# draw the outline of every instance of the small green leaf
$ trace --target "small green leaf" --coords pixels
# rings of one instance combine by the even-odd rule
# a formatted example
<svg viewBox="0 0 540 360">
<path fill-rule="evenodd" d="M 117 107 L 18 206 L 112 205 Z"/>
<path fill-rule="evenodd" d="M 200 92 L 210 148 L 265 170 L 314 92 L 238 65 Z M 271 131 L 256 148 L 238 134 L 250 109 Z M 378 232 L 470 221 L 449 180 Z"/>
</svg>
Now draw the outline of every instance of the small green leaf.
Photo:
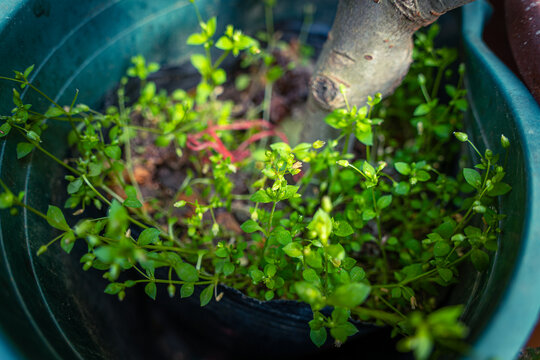
<svg viewBox="0 0 540 360">
<path fill-rule="evenodd" d="M 12 128 L 10 124 L 6 122 L 0 126 L 0 138 L 7 136 L 11 129 Z"/>
<path fill-rule="evenodd" d="M 51 106 L 44 115 L 45 117 L 50 118 L 58 117 L 66 114 L 66 112 L 62 109 L 55 106 Z"/>
<path fill-rule="evenodd" d="M 106 264 L 110 264 L 115 258 L 117 254 L 117 249 L 114 248 L 110 246 L 102 246 L 94 250 L 94 254 L 102 263 Z M 108 269 L 108 266 L 105 268 Z"/>
<path fill-rule="evenodd" d="M 234 272 L 235 268 L 234 264 L 230 262 L 228 262 L 224 264 L 223 269 L 223 273 L 225 276 L 229 276 L 230 275 Z"/>
<path fill-rule="evenodd" d="M 272 277 L 276 274 L 277 270 L 277 267 L 273 264 L 267 264 L 264 268 L 264 272 L 266 276 L 271 277 Z"/>
<path fill-rule="evenodd" d="M 284 194 L 281 196 L 280 200 L 283 200 L 288 199 L 295 196 L 299 188 L 298 186 L 287 185 L 285 188 Z"/>
<path fill-rule="evenodd" d="M 225 36 L 221 36 L 218 40 L 215 45 L 218 49 L 225 50 L 231 50 L 233 49 L 234 45 L 230 38 L 229 38 Z"/>
<path fill-rule="evenodd" d="M 377 216 L 376 212 L 372 209 L 366 209 L 362 214 L 362 218 L 364 221 L 368 221 L 376 217 Z"/>
<path fill-rule="evenodd" d="M 365 161 L 364 160 L 362 168 L 364 173 L 369 177 L 372 177 L 376 175 L 376 173 L 375 169 L 369 162 Z"/>
<path fill-rule="evenodd" d="M 264 277 L 264 273 L 261 271 L 257 269 L 254 269 L 250 271 L 250 275 L 253 281 L 253 282 L 257 283 L 261 281 L 263 278 Z"/>
<path fill-rule="evenodd" d="M 206 24 L 206 28 L 205 30 L 209 37 L 211 37 L 215 34 L 217 25 L 217 18 L 218 17 L 214 16 L 208 20 Z"/>
<path fill-rule="evenodd" d="M 501 196 L 509 192 L 512 188 L 511 186 L 505 183 L 500 182 L 495 184 L 494 183 L 494 188 L 487 192 L 488 195 L 493 197 L 497 196 Z"/>
<path fill-rule="evenodd" d="M 217 69 L 213 71 L 211 77 L 215 85 L 220 85 L 226 82 L 227 77 L 226 72 L 222 69 Z"/>
<path fill-rule="evenodd" d="M 305 255 L 305 260 L 307 264 L 308 265 L 314 268 L 315 268 L 319 269 L 323 267 L 322 258 L 322 257 L 319 251 L 315 251 L 311 250 L 313 251 L 308 251 Z"/>
<path fill-rule="evenodd" d="M 282 245 L 286 245 L 290 243 L 292 240 L 292 236 L 290 232 L 282 227 L 283 226 L 279 226 L 272 230 L 272 231 L 270 235 L 270 241 L 276 241 Z"/>
<path fill-rule="evenodd" d="M 464 168 L 463 170 L 463 174 L 465 179 L 467 183 L 477 189 L 481 188 L 481 180 L 482 182 L 481 176 L 476 170 L 469 168 Z"/>
<path fill-rule="evenodd" d="M 366 274 L 363 268 L 356 266 L 350 270 L 350 277 L 352 282 L 357 282 L 363 280 L 366 276 Z"/>
<path fill-rule="evenodd" d="M 268 195 L 265 190 L 264 190 L 261 189 L 256 192 L 250 197 L 250 201 L 258 203 L 267 203 L 272 202 L 272 200 Z"/>
<path fill-rule="evenodd" d="M 208 75 L 211 71 L 212 67 L 205 55 L 199 54 L 193 54 L 190 59 L 193 66 L 203 75 Z"/>
<path fill-rule="evenodd" d="M 192 265 L 188 263 L 181 263 L 175 267 L 175 271 L 176 271 L 178 277 L 182 280 L 188 282 L 195 282 L 199 280 L 198 273 L 197 269 Z"/>
<path fill-rule="evenodd" d="M 112 146 L 108 146 L 104 148 L 104 153 L 110 158 L 115 160 L 119 160 L 121 157 L 121 150 L 119 146 L 113 145 Z"/>
<path fill-rule="evenodd" d="M 355 232 L 354 231 L 350 224 L 343 220 L 339 220 L 341 221 L 335 221 L 334 224 L 333 230 L 333 234 L 340 237 L 346 237 L 351 235 Z"/>
<path fill-rule="evenodd" d="M 249 75 L 245 74 L 241 74 L 241 75 L 236 76 L 235 81 L 235 86 L 238 91 L 242 91 L 248 88 L 251 82 L 251 78 Z"/>
<path fill-rule="evenodd" d="M 452 278 L 453 277 L 453 273 L 450 269 L 442 268 L 437 268 L 437 271 L 439 275 L 445 282 L 449 282 Z"/>
<path fill-rule="evenodd" d="M 160 230 L 159 230 L 155 228 L 148 228 L 143 231 L 139 236 L 137 241 L 140 246 L 144 246 L 149 245 L 156 242 L 159 238 Z"/>
<path fill-rule="evenodd" d="M 338 287 L 330 297 L 329 301 L 332 305 L 346 308 L 350 309 L 355 307 L 359 305 L 365 301 L 370 293 L 371 287 L 363 283 L 350 283 Z"/>
<path fill-rule="evenodd" d="M 205 43 L 207 39 L 203 34 L 195 33 L 196 34 L 192 34 L 188 37 L 187 42 L 188 45 L 201 45 Z"/>
<path fill-rule="evenodd" d="M 455 96 L 457 91 L 455 86 L 448 84 L 446 84 L 445 87 L 446 92 L 452 99 Z"/>
<path fill-rule="evenodd" d="M 326 342 L 327 336 L 327 331 L 325 327 L 321 327 L 320 329 L 315 330 L 311 329 L 310 332 L 310 338 L 314 344 L 318 347 L 321 347 Z"/>
<path fill-rule="evenodd" d="M 294 285 L 294 288 L 300 299 L 305 302 L 311 305 L 316 309 L 320 308 L 322 300 L 322 294 L 316 286 L 304 281 L 300 282 L 296 282 Z"/>
<path fill-rule="evenodd" d="M 459 233 L 460 234 L 456 234 L 451 237 L 451 241 L 455 243 L 460 243 L 466 239 L 466 238 L 463 234 Z"/>
<path fill-rule="evenodd" d="M 302 276 L 304 280 L 310 283 L 319 283 L 320 281 L 320 279 L 315 270 L 308 268 L 303 271 Z"/>
<path fill-rule="evenodd" d="M 447 255 L 451 250 L 451 248 L 449 244 L 443 241 L 439 241 L 434 245 L 433 254 L 437 257 L 442 257 Z"/>
<path fill-rule="evenodd" d="M 26 137 L 30 140 L 37 142 L 41 142 L 40 135 L 36 132 L 31 130 L 26 133 Z"/>
<path fill-rule="evenodd" d="M 219 247 L 215 252 L 216 256 L 223 258 L 225 258 L 229 256 L 229 254 L 228 250 L 224 247 Z"/>
<path fill-rule="evenodd" d="M 100 175 L 102 171 L 102 163 L 90 163 L 88 166 L 89 171 L 88 174 L 90 177 L 94 177 Z"/>
<path fill-rule="evenodd" d="M 214 284 L 211 284 L 208 286 L 201 292 L 200 297 L 200 303 L 201 307 L 203 307 L 207 305 L 211 300 L 213 295 L 214 289 Z"/>
<path fill-rule="evenodd" d="M 20 97 L 20 93 L 14 88 L 13 89 L 13 101 L 16 106 L 20 108 L 24 107 Z"/>
<path fill-rule="evenodd" d="M 152 299 L 154 300 L 156 299 L 157 291 L 157 287 L 155 282 L 152 281 L 146 284 L 145 289 L 144 289 L 146 294 Z"/>
<path fill-rule="evenodd" d="M 451 237 L 454 232 L 456 228 L 456 223 L 454 220 L 450 219 L 439 225 L 434 231 L 435 233 L 439 234 L 442 238 L 447 239 Z"/>
<path fill-rule="evenodd" d="M 431 110 L 431 106 L 430 108 L 429 104 L 419 104 L 421 105 L 417 106 L 413 113 L 414 116 L 422 116 L 428 114 Z"/>
<path fill-rule="evenodd" d="M 423 170 L 418 170 L 416 174 L 416 179 L 417 177 L 418 181 L 424 182 L 429 180 L 431 177 L 429 173 Z"/>
<path fill-rule="evenodd" d="M 489 265 L 489 255 L 483 251 L 479 249 L 473 249 L 471 255 L 471 261 L 476 269 L 479 271 L 483 271 L 487 269 Z"/>
<path fill-rule="evenodd" d="M 185 200 L 181 200 L 176 202 L 172 205 L 175 207 L 178 208 L 184 207 L 186 205 L 186 201 Z"/>
<path fill-rule="evenodd" d="M 400 298 L 402 294 L 401 293 L 401 288 L 399 287 L 393 287 L 391 293 L 392 298 L 396 298 L 396 299 Z"/>
<path fill-rule="evenodd" d="M 137 195 L 137 193 L 135 187 L 131 186 L 126 186 L 125 190 L 127 197 L 123 203 L 124 207 L 138 208 L 142 207 L 142 203 L 138 200 Z"/>
<path fill-rule="evenodd" d="M 338 260 L 341 261 L 345 258 L 346 254 L 345 250 L 341 244 L 337 243 L 338 244 L 333 244 L 328 246 L 327 249 L 328 255 L 329 255 L 333 258 Z"/>
<path fill-rule="evenodd" d="M 334 307 L 333 312 L 332 310 L 331 317 L 332 319 L 335 324 L 343 324 L 347 322 L 350 317 L 350 310 L 344 308 L 338 307 Z"/>
<path fill-rule="evenodd" d="M 33 150 L 35 146 L 33 144 L 26 142 L 21 142 L 19 143 L 18 143 L 16 148 L 17 158 L 18 159 L 24 158 L 26 156 Z"/>
<path fill-rule="evenodd" d="M 194 284 L 192 283 L 187 283 L 183 284 L 180 291 L 181 297 L 182 298 L 186 298 L 191 296 L 194 292 Z"/>
<path fill-rule="evenodd" d="M 126 208 L 121 205 L 117 200 L 113 200 L 108 213 L 107 234 L 112 236 L 123 235 L 127 229 L 129 224 L 128 215 Z"/>
<path fill-rule="evenodd" d="M 302 245 L 298 242 L 292 242 L 283 247 L 283 251 L 290 257 L 294 258 L 298 258 L 302 257 L 303 253 L 303 249 Z"/>
<path fill-rule="evenodd" d="M 128 288 L 130 288 L 136 285 L 137 284 L 136 281 L 132 280 L 128 280 L 126 281 L 125 281 L 123 285 Z"/>
<path fill-rule="evenodd" d="M 78 178 L 71 182 L 70 182 L 67 188 L 68 195 L 69 194 L 73 194 L 77 192 L 81 187 L 83 183 L 83 180 L 80 178 Z"/>
<path fill-rule="evenodd" d="M 410 185 L 408 182 L 402 181 L 395 186 L 395 193 L 399 195 L 406 195 L 409 193 L 410 189 Z"/>
<path fill-rule="evenodd" d="M 114 295 L 121 291 L 124 287 L 122 284 L 118 283 L 109 283 L 105 289 L 104 292 L 107 294 Z"/>
<path fill-rule="evenodd" d="M 251 219 L 250 219 L 246 221 L 241 225 L 241 229 L 245 232 L 248 233 L 252 233 L 256 231 L 263 231 L 263 230 L 258 223 Z"/>
<path fill-rule="evenodd" d="M 269 290 L 267 291 L 266 291 L 264 296 L 266 301 L 269 301 L 273 299 L 275 295 L 274 291 L 270 290 Z"/>
<path fill-rule="evenodd" d="M 70 229 L 69 225 L 68 225 L 62 212 L 58 207 L 51 205 L 49 205 L 47 213 L 47 223 L 54 228 L 65 231 L 69 231 Z"/>
<path fill-rule="evenodd" d="M 367 146 L 372 146 L 373 144 L 373 134 L 371 125 L 363 123 L 364 122 L 357 122 L 354 130 L 356 131 L 354 133 L 357 140 Z"/>
<path fill-rule="evenodd" d="M 344 342 L 346 341 L 348 337 L 353 335 L 357 333 L 358 329 L 352 324 L 348 322 L 346 322 L 335 327 L 331 328 L 330 332 L 333 337 L 337 340 L 343 343 Z"/>
<path fill-rule="evenodd" d="M 60 243 L 61 247 L 65 252 L 69 254 L 72 250 L 75 244 L 75 239 L 76 241 L 75 234 L 71 231 L 67 231 L 62 237 Z"/>
<path fill-rule="evenodd" d="M 34 64 L 32 64 L 32 65 L 25 69 L 24 73 L 24 77 L 27 78 L 33 70 L 34 68 Z"/>
<path fill-rule="evenodd" d="M 392 200 L 392 196 L 390 195 L 386 195 L 381 197 L 377 200 L 377 209 L 380 210 L 381 210 L 387 207 L 391 204 Z"/>
</svg>

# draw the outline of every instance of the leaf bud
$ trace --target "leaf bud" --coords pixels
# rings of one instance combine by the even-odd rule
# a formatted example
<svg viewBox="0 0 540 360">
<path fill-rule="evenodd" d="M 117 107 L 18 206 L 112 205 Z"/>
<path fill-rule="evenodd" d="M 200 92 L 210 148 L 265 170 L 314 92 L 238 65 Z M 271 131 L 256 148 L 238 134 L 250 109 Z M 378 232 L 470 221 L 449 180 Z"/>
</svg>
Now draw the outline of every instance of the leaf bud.
<svg viewBox="0 0 540 360">
<path fill-rule="evenodd" d="M 330 197 L 326 196 L 323 196 L 321 203 L 321 206 L 324 211 L 328 213 L 330 213 L 332 210 L 332 203 Z"/>
<path fill-rule="evenodd" d="M 454 136 L 461 142 L 465 142 L 468 141 L 468 135 L 462 132 L 454 132 Z"/>
<path fill-rule="evenodd" d="M 83 270 L 86 271 L 90 269 L 92 267 L 93 263 L 92 261 L 88 261 L 86 262 L 85 262 L 83 266 Z"/>
<path fill-rule="evenodd" d="M 171 298 L 173 298 L 175 295 L 176 289 L 174 285 L 173 284 L 169 284 L 167 288 L 168 293 Z"/>
<path fill-rule="evenodd" d="M 314 142 L 313 145 L 312 145 L 314 149 L 319 149 L 323 147 L 326 143 L 325 142 L 321 140 L 318 140 Z"/>
<path fill-rule="evenodd" d="M 501 134 L 501 144 L 504 149 L 505 147 L 505 149 L 510 147 L 510 142 L 508 138 Z"/>
<path fill-rule="evenodd" d="M 48 247 L 46 245 L 42 245 L 44 246 L 41 246 L 37 252 L 38 257 L 39 256 L 47 251 Z"/>
</svg>

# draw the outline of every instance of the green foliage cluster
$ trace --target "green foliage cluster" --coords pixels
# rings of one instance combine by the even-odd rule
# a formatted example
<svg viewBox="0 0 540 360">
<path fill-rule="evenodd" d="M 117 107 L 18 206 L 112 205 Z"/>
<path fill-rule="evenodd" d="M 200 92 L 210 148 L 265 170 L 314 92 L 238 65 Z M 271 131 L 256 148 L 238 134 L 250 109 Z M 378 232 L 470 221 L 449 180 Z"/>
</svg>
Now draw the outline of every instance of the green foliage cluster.
<svg viewBox="0 0 540 360">
<path fill-rule="evenodd" d="M 357 332 L 354 319 L 391 325 L 402 337 L 398 349 L 413 352 L 418 359 L 428 359 L 436 343 L 455 350 L 468 331 L 460 321 L 461 306 L 438 308 L 440 290 L 458 282 L 462 263 L 469 260 L 479 272 L 489 268 L 491 254 L 496 251 L 501 215 L 497 211 L 497 197 L 510 191 L 499 156 L 488 149 L 482 152 L 459 129 L 467 105 L 462 86 L 463 67 L 457 71 L 457 85 L 444 84 L 444 95 L 439 87 L 454 75 L 448 66 L 457 58 L 454 50 L 433 48 L 437 25 L 417 36 L 413 66 L 403 85 L 392 98 L 370 97 L 365 106 L 349 106 L 335 111 L 326 118 L 327 124 L 341 131 L 338 138 L 327 143 L 319 141 L 291 146 L 285 142 L 274 142 L 266 149 L 258 148 L 256 143 L 249 144 L 252 156 L 235 162 L 222 151 L 234 147 L 260 131 L 256 127 L 236 131 L 231 113 L 232 104 L 218 99 L 218 88 L 227 81 L 227 74 L 220 66 L 228 55 L 240 56 L 248 63 L 262 62 L 268 87 L 287 70 L 275 66 L 271 50 L 259 48 L 261 43 L 229 25 L 216 41 L 217 18 L 203 21 L 199 13 L 200 31 L 188 37 L 188 44 L 202 46 L 205 51 L 190 58 L 202 79 L 192 94 L 180 89 L 168 95 L 147 78 L 159 68 L 138 55 L 126 73 L 141 80 L 140 96 L 128 107 L 124 88 L 128 78 L 123 78 L 118 93 L 118 105 L 100 113 L 74 100 L 69 106 L 61 106 L 46 96 L 27 79 L 33 67 L 8 79 L 33 89 L 52 103 L 44 114 L 33 110 L 14 88 L 12 114 L 1 117 L 0 138 L 15 130 L 25 139 L 16 146 L 19 160 L 39 150 L 68 170 L 65 210 L 51 204 L 45 214 L 24 203 L 24 192 L 16 195 L 1 181 L 0 209 L 27 208 L 58 230 L 59 235 L 38 250 L 40 256 L 56 241 L 68 254 L 78 242 L 87 248 L 80 261 L 84 270 L 98 269 L 109 282 L 104 292 L 123 300 L 130 288 L 141 285 L 148 296 L 155 299 L 158 285 L 166 286 L 170 297 L 191 297 L 196 286 L 202 286 L 200 306 L 219 300 L 218 283 L 234 287 L 253 297 L 266 300 L 279 299 L 301 300 L 312 307 L 311 339 L 318 347 L 325 343 L 329 334 L 338 345 Z M 133 138 L 150 133 L 159 147 L 175 147 L 178 157 L 188 158 L 187 177 L 168 206 L 143 196 L 133 169 Z M 72 128 L 68 140 L 76 156 L 65 161 L 50 154 L 41 139 L 49 121 L 68 122 Z M 454 175 L 450 170 L 462 143 L 469 143 L 478 161 Z M 217 221 L 216 212 L 245 213 L 240 232 Z M 187 145 L 192 134 L 202 134 L 204 141 L 214 144 L 206 151 L 191 151 Z M 234 177 L 240 168 L 247 174 L 249 194 L 236 192 Z M 269 46 L 277 44 L 272 27 L 260 39 Z M 104 210 L 102 218 L 85 217 L 88 206 Z M 75 219 L 70 225 L 63 212 L 74 211 Z M 267 14 L 271 12 L 272 2 L 266 2 Z M 502 136 L 502 148 L 511 146 Z M 214 61 L 216 51 L 222 54 Z"/>
</svg>

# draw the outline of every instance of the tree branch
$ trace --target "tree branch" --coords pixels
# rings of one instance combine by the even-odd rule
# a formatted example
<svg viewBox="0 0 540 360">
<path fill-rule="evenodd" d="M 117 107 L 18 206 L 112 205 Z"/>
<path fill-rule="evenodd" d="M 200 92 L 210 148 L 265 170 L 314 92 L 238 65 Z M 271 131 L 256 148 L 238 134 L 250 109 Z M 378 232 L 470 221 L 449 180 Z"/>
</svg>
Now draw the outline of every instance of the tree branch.
<svg viewBox="0 0 540 360">
<path fill-rule="evenodd" d="M 310 102 L 326 111 L 345 106 L 343 97 L 338 90 L 341 83 L 346 87 L 346 96 L 351 104 L 363 104 L 368 96 L 380 92 L 385 96 L 391 93 L 401 82 L 408 70 L 412 59 L 413 39 L 412 34 L 421 27 L 430 24 L 447 11 L 465 4 L 473 0 L 340 0 L 336 17 L 334 23 L 317 64 L 311 83 Z"/>
</svg>

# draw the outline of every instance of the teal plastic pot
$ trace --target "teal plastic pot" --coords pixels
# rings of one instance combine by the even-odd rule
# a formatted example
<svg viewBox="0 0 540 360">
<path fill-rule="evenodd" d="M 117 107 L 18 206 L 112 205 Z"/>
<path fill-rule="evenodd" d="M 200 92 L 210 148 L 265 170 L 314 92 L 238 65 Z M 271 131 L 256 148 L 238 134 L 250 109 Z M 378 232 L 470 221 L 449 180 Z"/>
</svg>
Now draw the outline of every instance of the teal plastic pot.
<svg viewBox="0 0 540 360">
<path fill-rule="evenodd" d="M 501 200 L 502 211 L 508 214 L 500 241 L 500 249 L 488 274 L 480 277 L 472 272 L 467 278 L 467 289 L 456 289 L 455 298 L 467 306 L 466 319 L 471 328 L 472 358 L 485 359 L 493 355 L 505 359 L 514 357 L 525 340 L 539 312 L 540 286 L 536 280 L 540 272 L 532 261 L 540 255 L 539 226 L 532 220 L 539 217 L 539 141 L 538 129 L 539 109 L 523 86 L 483 45 L 479 36 L 487 12 L 483 2 L 464 9 L 464 53 L 469 70 L 467 79 L 471 101 L 470 132 L 479 144 L 499 150 L 498 139 L 502 132 L 513 142 L 508 173 L 515 190 Z M 55 233 L 41 219 L 22 210 L 20 216 L 13 217 L 6 212 L 0 212 L 0 359 L 134 359 L 154 358 L 158 346 L 164 357 L 174 358 L 175 353 L 166 353 L 171 348 L 179 349 L 190 343 L 204 347 L 195 334 L 187 333 L 185 339 L 169 339 L 166 332 L 149 342 L 148 333 L 157 331 L 155 323 L 163 313 L 152 313 L 152 302 L 128 295 L 124 304 L 103 293 L 104 283 L 96 273 L 82 271 L 77 258 L 58 251 L 49 251 L 38 258 L 35 254 L 38 248 L 52 238 Z M 188 0 L 85 0 L 76 4 L 71 0 L 3 0 L 0 4 L 0 75 L 10 74 L 12 69 L 21 70 L 32 64 L 36 66 L 31 81 L 59 102 L 69 103 L 76 89 L 80 89 L 79 100 L 92 106 L 99 106 L 104 93 L 113 88 L 125 71 L 133 54 L 142 54 L 150 60 L 175 65 L 184 63 L 194 49 L 185 45 L 186 37 L 198 27 Z M 16 134 L 12 133 L 0 143 L 0 176 L 13 190 L 26 191 L 27 204 L 42 210 L 49 204 L 62 204 L 64 197 L 63 170 L 37 152 L 21 161 L 15 160 Z M 220 27 L 235 22 L 240 28 L 257 30 L 263 22 L 259 0 L 197 0 L 204 16 L 218 15 Z M 314 32 L 325 33 L 332 21 L 336 5 L 335 0 L 317 0 Z M 276 13 L 277 22 L 300 22 L 304 1 L 280 1 Z M 64 140 L 67 128 L 52 125 L 45 138 L 50 151 L 61 159 L 68 153 Z M 11 83 L 0 82 L 0 114 L 11 111 Z M 48 105 L 32 92 L 24 92 L 24 99 L 39 109 Z M 201 353 L 186 348 L 185 358 L 197 358 Z"/>
<path fill-rule="evenodd" d="M 482 31 L 491 14 L 491 7 L 484 1 L 477 1 L 464 7 L 463 18 L 464 59 L 467 67 L 466 83 L 470 105 L 467 125 L 476 142 L 502 153 L 500 145 L 500 134 L 507 136 L 512 144 L 507 170 L 508 181 L 513 187 L 512 193 L 500 199 L 501 212 L 508 215 L 503 222 L 503 233 L 499 240 L 499 249 L 492 264 L 490 272 L 471 284 L 472 293 L 467 303 L 466 318 L 472 329 L 473 350 L 470 359 L 514 359 L 525 344 L 537 321 L 540 313 L 540 222 L 540 108 L 524 85 L 486 46 L 482 40 Z"/>
</svg>

